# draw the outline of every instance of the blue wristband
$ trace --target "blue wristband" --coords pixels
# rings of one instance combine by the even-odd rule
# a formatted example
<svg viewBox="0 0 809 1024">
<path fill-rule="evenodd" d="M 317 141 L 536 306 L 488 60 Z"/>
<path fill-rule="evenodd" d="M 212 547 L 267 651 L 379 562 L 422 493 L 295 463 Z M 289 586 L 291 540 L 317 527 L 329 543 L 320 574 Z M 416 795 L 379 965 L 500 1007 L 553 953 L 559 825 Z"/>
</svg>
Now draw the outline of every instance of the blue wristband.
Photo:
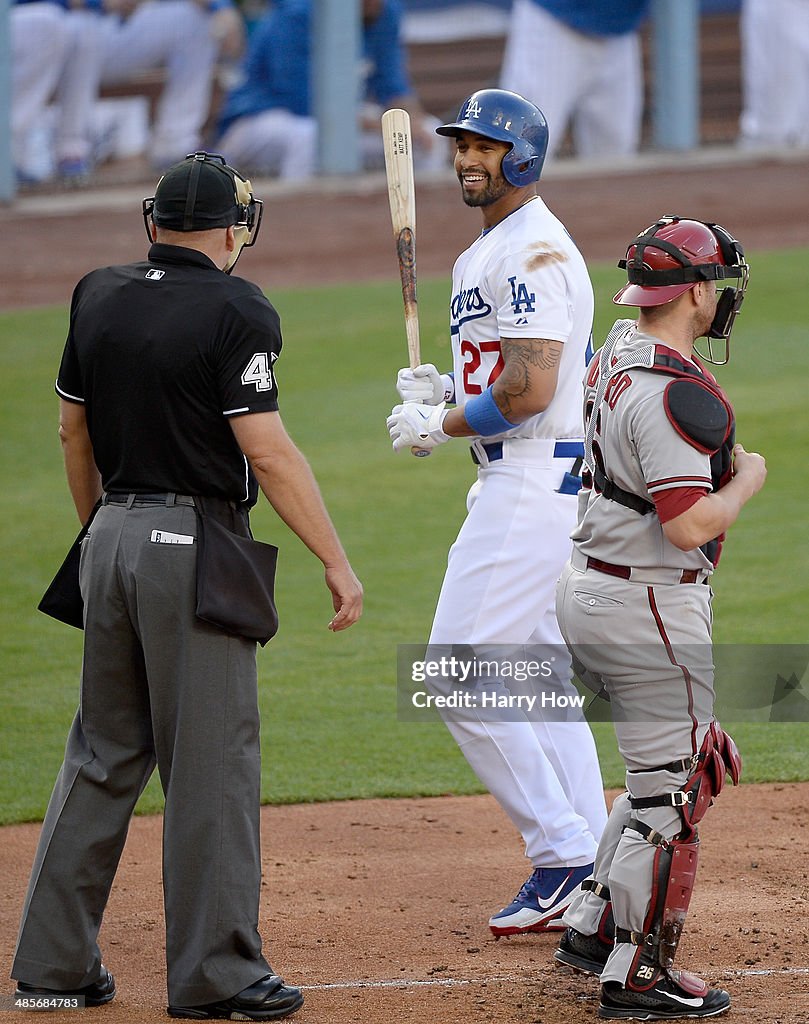
<svg viewBox="0 0 809 1024">
<path fill-rule="evenodd" d="M 465 403 L 463 408 L 466 421 L 476 432 L 480 436 L 490 436 L 505 432 L 518 425 L 510 422 L 503 416 L 493 397 L 492 386 L 489 386 L 482 394 Z"/>
</svg>

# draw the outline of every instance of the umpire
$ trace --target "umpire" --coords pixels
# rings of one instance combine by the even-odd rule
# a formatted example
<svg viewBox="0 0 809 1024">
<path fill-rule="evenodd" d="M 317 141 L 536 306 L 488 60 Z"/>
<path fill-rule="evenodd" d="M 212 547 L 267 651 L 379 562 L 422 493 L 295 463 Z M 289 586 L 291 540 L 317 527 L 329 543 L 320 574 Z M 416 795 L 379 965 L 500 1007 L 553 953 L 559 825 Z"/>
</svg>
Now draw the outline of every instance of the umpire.
<svg viewBox="0 0 809 1024">
<path fill-rule="evenodd" d="M 285 985 L 264 959 L 257 927 L 261 869 L 259 843 L 260 752 L 255 641 L 198 618 L 200 525 L 210 518 L 249 540 L 248 512 L 260 486 L 276 512 L 323 563 L 335 613 L 328 627 L 338 632 L 361 615 L 362 593 L 304 458 L 285 432 L 278 409 L 274 364 L 282 348 L 278 314 L 256 285 L 229 275 L 243 246 L 255 242 L 262 207 L 245 180 L 216 155 L 197 153 L 168 170 L 143 208 L 152 244 L 146 261 L 94 271 L 80 281 L 73 295 L 69 332 L 56 386 L 61 400 L 60 433 L 69 488 L 81 523 L 93 518 L 81 550 L 80 578 L 85 632 L 80 706 L 71 730 L 36 852 L 12 972 L 19 996 L 69 994 L 96 1006 L 114 998 L 116 982 L 102 963 L 97 935 L 136 801 L 157 764 L 166 800 L 163 845 L 168 1011 L 174 1017 L 276 1019 L 295 1012 L 304 1000 L 299 989 Z"/>
</svg>

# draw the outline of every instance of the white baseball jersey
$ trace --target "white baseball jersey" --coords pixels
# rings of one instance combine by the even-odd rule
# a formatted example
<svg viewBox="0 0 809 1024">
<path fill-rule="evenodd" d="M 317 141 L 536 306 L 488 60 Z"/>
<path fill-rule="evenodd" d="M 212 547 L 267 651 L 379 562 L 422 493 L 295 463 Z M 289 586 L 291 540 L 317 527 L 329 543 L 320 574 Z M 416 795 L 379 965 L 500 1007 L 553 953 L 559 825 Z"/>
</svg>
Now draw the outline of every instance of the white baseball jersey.
<svg viewBox="0 0 809 1024">
<path fill-rule="evenodd" d="M 524 338 L 547 339 L 565 343 L 555 395 L 547 409 L 505 433 L 485 438 L 489 441 L 505 437 L 550 438 L 578 438 L 582 436 L 581 376 L 591 353 L 591 334 L 594 302 L 592 288 L 584 260 L 562 223 L 550 212 L 540 197 L 535 197 L 480 236 L 455 262 L 450 315 L 455 379 L 455 399 L 458 406 L 483 392 L 503 371 L 500 338 Z"/>
</svg>

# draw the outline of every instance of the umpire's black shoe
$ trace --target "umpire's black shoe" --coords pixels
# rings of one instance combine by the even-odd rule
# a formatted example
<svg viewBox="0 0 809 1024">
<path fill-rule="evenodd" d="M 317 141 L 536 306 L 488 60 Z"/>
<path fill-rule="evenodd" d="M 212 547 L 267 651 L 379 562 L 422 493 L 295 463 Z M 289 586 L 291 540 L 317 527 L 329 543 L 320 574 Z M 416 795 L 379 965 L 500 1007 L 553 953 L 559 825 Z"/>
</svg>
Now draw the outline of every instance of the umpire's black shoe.
<svg viewBox="0 0 809 1024">
<path fill-rule="evenodd" d="M 558 947 L 554 954 L 555 960 L 576 970 L 595 975 L 600 975 L 613 948 L 613 943 L 607 943 L 601 940 L 598 935 L 586 935 L 568 926 L 561 938 Z"/>
<path fill-rule="evenodd" d="M 200 1019 L 253 1020 L 259 1021 L 280 1019 L 297 1011 L 303 1004 L 304 998 L 300 988 L 285 985 L 282 979 L 274 974 L 270 974 L 232 997 L 214 1003 L 192 1007 L 168 1006 L 167 1011 L 170 1016 L 178 1018 Z"/>
<path fill-rule="evenodd" d="M 620 982 L 608 981 L 602 985 L 598 1017 L 612 1019 L 632 1019 L 645 1021 L 716 1016 L 725 1012 L 730 1008 L 730 995 L 725 990 L 709 988 L 702 980 L 687 972 L 672 970 L 661 974 L 656 984 L 649 990 L 642 992 L 626 989 Z"/>
<path fill-rule="evenodd" d="M 22 982 L 17 983 L 15 997 L 26 999 L 68 998 L 83 997 L 85 1006 L 90 1007 L 102 1005 L 111 1001 L 117 992 L 113 975 L 102 965 L 102 974 L 96 982 L 78 989 L 68 990 L 59 990 L 30 985 Z"/>
</svg>

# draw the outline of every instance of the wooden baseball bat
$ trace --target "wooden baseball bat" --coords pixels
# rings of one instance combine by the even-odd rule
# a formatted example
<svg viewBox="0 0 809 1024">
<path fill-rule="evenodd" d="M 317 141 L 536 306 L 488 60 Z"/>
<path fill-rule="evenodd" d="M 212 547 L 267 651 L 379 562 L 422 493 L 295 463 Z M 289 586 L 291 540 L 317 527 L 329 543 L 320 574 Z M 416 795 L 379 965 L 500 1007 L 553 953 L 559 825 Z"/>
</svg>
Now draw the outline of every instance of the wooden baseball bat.
<svg viewBox="0 0 809 1024">
<path fill-rule="evenodd" d="M 394 107 L 384 112 L 381 119 L 389 202 L 402 288 L 406 334 L 410 367 L 414 368 L 420 364 L 419 326 L 416 287 L 415 214 L 415 192 L 410 119 L 407 111 Z M 430 450 L 413 446 L 410 452 L 421 457 L 430 455 Z"/>
</svg>

